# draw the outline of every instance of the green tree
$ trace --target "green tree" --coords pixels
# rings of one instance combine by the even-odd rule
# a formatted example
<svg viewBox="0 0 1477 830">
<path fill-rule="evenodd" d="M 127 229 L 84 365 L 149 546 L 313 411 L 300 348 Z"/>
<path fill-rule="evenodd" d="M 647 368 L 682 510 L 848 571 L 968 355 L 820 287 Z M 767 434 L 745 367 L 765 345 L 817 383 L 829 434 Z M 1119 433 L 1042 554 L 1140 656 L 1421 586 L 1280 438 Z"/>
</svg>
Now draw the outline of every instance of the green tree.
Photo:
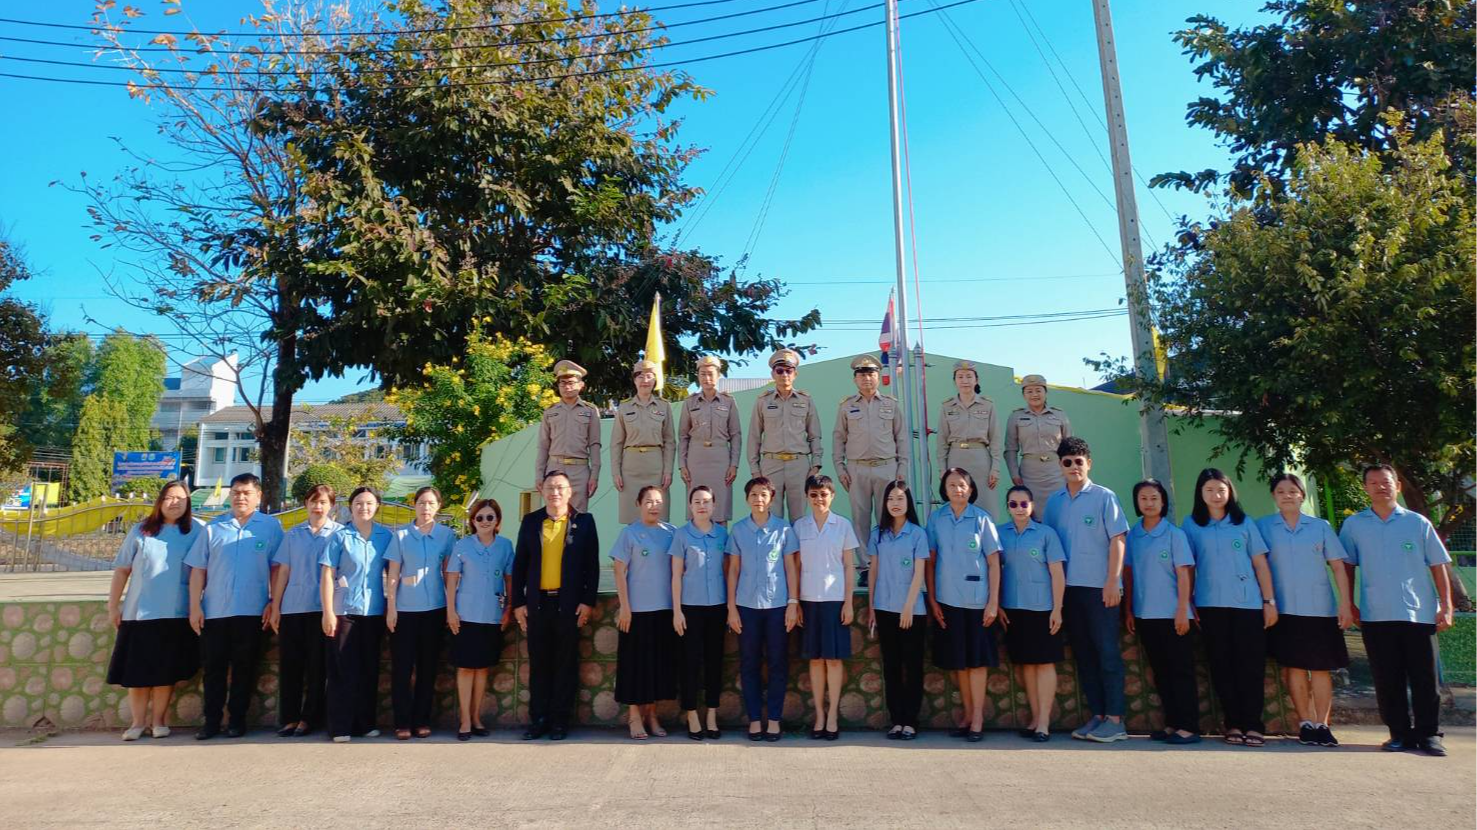
<svg viewBox="0 0 1477 830">
<path fill-rule="evenodd" d="M 318 485 L 327 485 L 333 488 L 340 504 L 346 503 L 348 496 L 359 483 L 352 475 L 336 464 L 318 463 L 305 466 L 293 479 L 291 487 L 291 499 L 298 504 L 303 504 L 309 490 Z"/>
<path fill-rule="evenodd" d="M 47 339 L 42 316 L 32 305 L 0 295 L 0 470 L 9 470 L 20 466 L 29 456 L 31 446 L 15 427 L 26 409 L 32 378 L 42 373 L 46 364 Z M 0 238 L 0 294 L 15 283 L 31 278 L 31 272 L 18 251 L 6 240 Z"/>
<path fill-rule="evenodd" d="M 120 330 L 105 336 L 89 369 L 89 394 L 110 397 L 122 405 L 126 417 L 117 434 L 127 449 L 147 449 L 150 441 L 151 423 L 164 389 L 165 355 L 163 345 L 154 337 L 137 337 Z"/>
<path fill-rule="evenodd" d="M 456 359 L 446 364 L 423 364 L 421 383 L 391 390 L 387 400 L 401 408 L 406 425 L 395 432 L 402 441 L 427 441 L 431 451 L 430 472 L 450 504 L 460 502 L 481 486 L 480 462 L 482 446 L 517 431 L 539 419 L 543 409 L 555 402 L 552 368 L 554 361 L 546 349 L 525 339 L 511 340 L 500 335 L 485 336 L 475 327 L 468 339 L 464 360 Z"/>
<path fill-rule="evenodd" d="M 1473 48 L 1477 4 L 1466 0 L 1383 0 L 1379 2 L 1332 2 L 1328 0 L 1273 0 L 1262 7 L 1276 22 L 1233 30 L 1211 15 L 1194 16 L 1174 37 L 1194 64 L 1196 77 L 1210 82 L 1217 92 L 1188 104 L 1186 122 L 1213 131 L 1235 158 L 1228 174 L 1212 170 L 1163 174 L 1155 182 L 1213 191 L 1218 181 L 1245 195 L 1260 186 L 1280 187 L 1294 162 L 1294 147 L 1330 137 L 1382 155 L 1392 153 L 1399 133 L 1421 141 L 1444 129 L 1450 158 L 1460 171 L 1472 173 L 1472 154 L 1461 148 L 1473 129 L 1472 105 L 1477 66 Z M 1391 110 L 1401 113 L 1401 121 L 1391 125 L 1384 115 Z"/>
<path fill-rule="evenodd" d="M 387 430 L 380 426 L 396 416 L 388 406 L 371 406 L 349 415 L 319 415 L 312 406 L 304 406 L 295 418 L 291 438 L 289 473 L 296 476 L 309 467 L 336 467 L 344 471 L 355 486 L 362 484 L 383 490 L 388 478 L 402 464 L 394 445 L 385 439 Z"/>
<path fill-rule="evenodd" d="M 126 446 L 122 441 L 128 417 L 123 403 L 115 398 L 94 394 L 86 397 L 83 403 L 77 429 L 72 442 L 72 459 L 67 488 L 67 499 L 75 504 L 111 493 L 111 473 L 114 452 L 138 448 Z"/>
<path fill-rule="evenodd" d="M 33 447 L 69 447 L 79 420 L 82 403 L 86 393 L 86 378 L 94 356 L 93 342 L 84 333 L 53 335 L 46 351 L 44 366 L 31 377 L 28 403 L 20 424 L 22 437 Z"/>
<path fill-rule="evenodd" d="M 284 101 L 263 119 L 271 135 L 290 137 L 310 199 L 306 246 L 325 255 L 312 269 L 312 305 L 326 310 L 323 330 L 353 334 L 320 336 L 301 344 L 301 359 L 316 371 L 367 365 L 390 386 L 417 382 L 426 359 L 442 365 L 463 351 L 476 319 L 489 332 L 527 338 L 588 367 L 592 395 L 629 392 L 628 366 L 644 344 L 646 315 L 657 291 L 666 299 L 669 372 L 689 372 L 695 360 L 690 348 L 744 353 L 761 352 L 820 323 L 815 310 L 791 321 L 768 319 L 783 291 L 775 280 L 740 281 L 697 251 L 664 251 L 654 242 L 657 227 L 674 219 L 698 192 L 681 179 L 696 151 L 678 143 L 674 105 L 708 96 L 685 73 L 647 67 L 657 23 L 641 10 L 599 18 L 571 16 L 563 0 L 408 2 L 397 4 L 406 30 L 392 38 L 365 36 L 335 58 L 333 86 L 353 93 L 309 102 Z M 514 27 L 497 25 L 512 19 L 545 21 Z"/>
<path fill-rule="evenodd" d="M 1163 383 L 1127 376 L 1128 388 L 1162 403 L 1183 406 L 1195 421 L 1215 411 L 1225 450 L 1235 443 L 1266 472 L 1294 463 L 1324 472 L 1346 463 L 1388 462 L 1397 468 L 1409 507 L 1432 517 L 1443 536 L 1474 513 L 1467 478 L 1474 468 L 1474 365 L 1477 361 L 1473 274 L 1476 270 L 1471 192 L 1466 177 L 1451 170 L 1440 132 L 1420 143 L 1397 142 L 1389 158 L 1334 140 L 1299 146 L 1284 188 L 1257 187 L 1255 197 L 1230 196 L 1215 222 L 1195 228 L 1197 245 L 1168 255 L 1149 289 L 1161 338 L 1178 368 Z"/>
</svg>

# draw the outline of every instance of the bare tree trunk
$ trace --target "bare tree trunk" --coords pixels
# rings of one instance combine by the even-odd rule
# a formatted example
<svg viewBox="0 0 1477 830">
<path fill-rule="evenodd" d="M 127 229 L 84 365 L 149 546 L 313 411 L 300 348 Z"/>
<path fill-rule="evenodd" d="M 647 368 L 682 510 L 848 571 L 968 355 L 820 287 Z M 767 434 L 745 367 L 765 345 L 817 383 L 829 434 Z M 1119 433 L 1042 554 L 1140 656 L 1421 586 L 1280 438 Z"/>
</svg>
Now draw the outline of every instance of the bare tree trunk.
<svg viewBox="0 0 1477 830">
<path fill-rule="evenodd" d="M 273 374 L 273 399 L 270 419 L 259 427 L 258 440 L 261 456 L 263 503 L 270 512 L 280 512 L 285 503 L 287 494 L 286 467 L 286 452 L 291 431 L 291 414 L 294 395 L 301 383 L 296 374 L 296 335 L 289 335 L 279 340 Z"/>
</svg>

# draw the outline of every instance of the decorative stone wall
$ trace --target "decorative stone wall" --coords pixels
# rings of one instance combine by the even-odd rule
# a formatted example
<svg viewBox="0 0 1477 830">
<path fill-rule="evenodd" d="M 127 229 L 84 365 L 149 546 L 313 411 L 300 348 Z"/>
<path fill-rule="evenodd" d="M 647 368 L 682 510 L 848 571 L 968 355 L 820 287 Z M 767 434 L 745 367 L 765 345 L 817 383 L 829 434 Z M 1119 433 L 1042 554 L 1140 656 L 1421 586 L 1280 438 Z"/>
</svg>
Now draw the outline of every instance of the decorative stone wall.
<svg viewBox="0 0 1477 830">
<path fill-rule="evenodd" d="M 10 603 L 0 608 L 0 727 L 117 728 L 129 722 L 127 692 L 104 681 L 115 636 L 102 601 Z M 603 597 L 582 639 L 577 722 L 607 726 L 624 723 L 624 709 L 614 699 L 617 640 L 614 597 Z M 841 698 L 841 720 L 843 727 L 883 729 L 889 725 L 884 703 L 880 648 L 859 625 L 852 627 L 853 652 Z M 526 644 L 516 630 L 508 633 L 502 661 L 494 670 L 484 708 L 484 721 L 509 727 L 526 721 L 528 670 Z M 1127 719 L 1131 731 L 1144 732 L 1162 727 L 1162 715 L 1137 638 L 1125 634 L 1121 645 L 1127 665 Z M 1015 728 L 1029 720 L 1024 690 L 1007 663 L 990 673 L 986 714 L 988 727 Z M 947 674 L 931 669 L 926 675 L 921 722 L 934 727 L 952 727 L 959 710 L 957 692 Z M 250 718 L 258 726 L 276 726 L 277 660 L 275 637 L 268 637 Z M 1084 704 L 1077 687 L 1071 656 L 1060 665 L 1055 726 L 1072 729 L 1083 719 Z M 809 724 L 810 712 L 809 680 L 805 662 L 796 656 L 792 660 L 784 714 L 789 725 Z M 728 635 L 721 717 L 723 723 L 736 726 L 746 723 L 738 687 L 736 636 Z M 1268 729 L 1278 733 L 1297 722 L 1270 663 L 1266 677 Z M 189 725 L 200 723 L 202 702 L 198 675 L 176 691 L 172 724 Z M 454 670 L 443 661 L 445 668 L 437 680 L 437 717 L 442 726 L 454 728 L 456 721 Z M 1219 719 L 1203 660 L 1199 666 L 1201 725 L 1207 732 L 1219 732 Z M 381 671 L 380 724 L 390 724 L 388 642 Z M 799 631 L 792 635 L 790 653 L 799 655 Z M 665 716 L 676 717 L 676 704 L 664 704 Z"/>
</svg>

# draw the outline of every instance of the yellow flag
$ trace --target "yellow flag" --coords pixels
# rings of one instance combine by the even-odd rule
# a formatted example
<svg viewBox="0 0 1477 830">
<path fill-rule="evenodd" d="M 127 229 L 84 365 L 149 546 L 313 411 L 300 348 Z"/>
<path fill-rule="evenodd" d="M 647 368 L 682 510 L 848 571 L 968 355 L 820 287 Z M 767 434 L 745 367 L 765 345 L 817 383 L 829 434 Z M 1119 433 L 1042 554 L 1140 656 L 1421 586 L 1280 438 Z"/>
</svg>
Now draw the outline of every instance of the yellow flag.
<svg viewBox="0 0 1477 830">
<path fill-rule="evenodd" d="M 654 391 L 659 397 L 664 386 L 664 371 L 665 353 L 662 335 L 660 301 L 662 296 L 658 293 L 654 298 L 653 304 L 650 315 L 648 332 L 645 349 L 645 359 L 656 363 L 655 379 L 656 383 Z"/>
</svg>

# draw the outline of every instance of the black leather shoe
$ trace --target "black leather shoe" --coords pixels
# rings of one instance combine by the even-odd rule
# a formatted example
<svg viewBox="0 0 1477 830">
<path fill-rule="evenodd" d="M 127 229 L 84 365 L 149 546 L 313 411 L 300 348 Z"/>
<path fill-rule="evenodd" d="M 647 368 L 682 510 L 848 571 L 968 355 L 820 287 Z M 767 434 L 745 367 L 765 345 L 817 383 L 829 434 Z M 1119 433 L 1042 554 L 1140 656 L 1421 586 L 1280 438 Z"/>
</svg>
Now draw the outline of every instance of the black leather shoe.
<svg viewBox="0 0 1477 830">
<path fill-rule="evenodd" d="M 966 730 L 967 732 L 964 740 L 968 742 L 979 742 L 983 740 L 984 736 L 983 731 Z"/>
<path fill-rule="evenodd" d="M 295 735 L 297 731 L 297 727 L 296 724 L 290 724 L 280 728 L 276 733 L 278 737 L 291 737 Z"/>
<path fill-rule="evenodd" d="M 688 738 L 694 741 L 702 741 L 704 737 L 704 732 L 700 730 L 696 731 L 688 730 L 687 733 Z"/>
<path fill-rule="evenodd" d="M 522 734 L 521 739 L 526 741 L 539 739 L 549 733 L 549 727 L 543 723 L 531 723 Z"/>
<path fill-rule="evenodd" d="M 1441 739 L 1440 735 L 1424 738 L 1417 742 L 1415 748 L 1429 755 L 1437 757 L 1445 757 L 1448 753 Z"/>
<path fill-rule="evenodd" d="M 555 741 L 560 741 L 565 740 L 568 736 L 568 731 L 566 727 L 560 726 L 550 728 L 549 735 L 550 740 Z"/>
<path fill-rule="evenodd" d="M 722 733 L 719 729 L 707 729 L 704 733 L 704 738 L 711 740 L 721 739 Z"/>
<path fill-rule="evenodd" d="M 958 727 L 950 731 L 949 736 L 955 738 L 967 738 L 971 731 L 966 727 Z"/>
<path fill-rule="evenodd" d="M 216 737 L 221 731 L 219 726 L 204 726 L 195 733 L 195 739 L 203 741 Z"/>
<path fill-rule="evenodd" d="M 1406 751 L 1413 748 L 1403 740 L 1398 738 L 1391 738 L 1381 744 L 1380 748 L 1384 751 L 1391 752 L 1397 752 Z"/>
<path fill-rule="evenodd" d="M 756 742 L 764 741 L 764 732 L 762 729 L 759 731 L 749 731 L 748 736 L 749 740 Z"/>
<path fill-rule="evenodd" d="M 826 737 L 826 733 L 824 729 L 812 729 L 809 734 L 809 738 L 812 740 L 821 740 Z"/>
<path fill-rule="evenodd" d="M 839 730 L 824 730 L 824 739 L 828 741 L 836 741 L 839 737 Z"/>
<path fill-rule="evenodd" d="M 462 732 L 458 731 L 456 735 L 456 740 L 463 742 L 470 741 L 473 733 L 469 731 L 467 732 Z"/>
<path fill-rule="evenodd" d="M 473 726 L 470 731 L 471 734 L 478 737 L 487 737 L 491 735 L 491 730 L 484 726 Z"/>
<path fill-rule="evenodd" d="M 246 730 L 244 727 L 232 725 L 228 727 L 225 733 L 226 737 L 231 738 L 238 738 L 242 737 L 246 734 Z"/>
<path fill-rule="evenodd" d="M 782 732 L 765 732 L 762 740 L 769 742 L 779 742 L 782 737 Z"/>
<path fill-rule="evenodd" d="M 315 731 L 316 726 L 309 724 L 296 726 L 292 734 L 297 737 L 308 735 Z"/>
</svg>

